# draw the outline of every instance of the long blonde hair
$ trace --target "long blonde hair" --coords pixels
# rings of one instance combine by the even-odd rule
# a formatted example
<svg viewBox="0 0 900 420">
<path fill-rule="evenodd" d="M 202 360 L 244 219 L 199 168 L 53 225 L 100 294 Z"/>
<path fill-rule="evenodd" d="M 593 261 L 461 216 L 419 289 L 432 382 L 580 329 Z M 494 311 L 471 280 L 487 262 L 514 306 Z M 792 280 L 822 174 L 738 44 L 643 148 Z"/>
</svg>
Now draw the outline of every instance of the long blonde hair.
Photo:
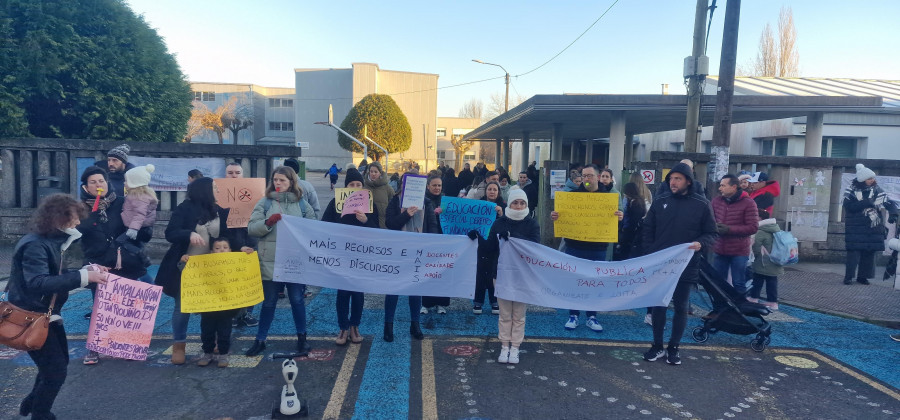
<svg viewBox="0 0 900 420">
<path fill-rule="evenodd" d="M 126 197 L 137 197 L 144 196 L 152 198 L 150 201 L 154 203 L 158 203 L 158 200 L 156 196 L 156 192 L 149 186 L 145 185 L 140 187 L 128 188 L 127 191 Z"/>
</svg>

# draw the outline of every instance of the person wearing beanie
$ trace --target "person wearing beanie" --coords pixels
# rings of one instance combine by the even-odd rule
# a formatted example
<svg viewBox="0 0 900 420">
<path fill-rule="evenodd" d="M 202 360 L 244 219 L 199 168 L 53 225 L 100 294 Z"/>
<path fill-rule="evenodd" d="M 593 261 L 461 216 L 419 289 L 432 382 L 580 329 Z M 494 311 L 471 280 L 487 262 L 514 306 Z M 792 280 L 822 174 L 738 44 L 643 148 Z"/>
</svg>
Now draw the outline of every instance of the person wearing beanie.
<svg viewBox="0 0 900 420">
<path fill-rule="evenodd" d="M 129 157 L 130 147 L 126 143 L 112 148 L 107 154 L 107 159 L 104 161 L 97 161 L 93 165 L 102 169 L 108 173 L 107 179 L 110 189 L 120 197 L 125 197 L 124 184 L 124 174 L 135 166 L 128 162 Z"/>
<path fill-rule="evenodd" d="M 299 177 L 300 169 L 300 165 L 298 160 L 294 158 L 289 158 L 284 161 L 284 166 L 288 167 L 294 170 L 297 175 L 297 183 L 301 189 L 303 197 L 316 213 L 316 217 L 318 220 L 318 215 L 321 211 L 317 194 L 313 185 L 309 182 Z"/>
<path fill-rule="evenodd" d="M 116 241 L 124 245 L 129 239 L 132 245 L 142 248 L 144 243 L 137 241 L 138 231 L 144 228 L 149 228 L 152 236 L 152 227 L 156 220 L 156 209 L 158 202 L 155 191 L 149 186 L 152 174 L 155 169 L 154 165 L 150 164 L 144 166 L 136 167 L 126 172 L 125 177 L 125 184 L 128 194 L 126 195 L 121 216 L 127 231 L 118 237 Z"/>
<path fill-rule="evenodd" d="M 690 249 L 696 251 L 678 280 L 672 299 L 674 310 L 671 333 L 667 348 L 663 348 L 663 336 L 667 315 L 667 307 L 661 306 L 653 307 L 652 312 L 653 341 L 651 348 L 642 357 L 647 361 L 655 361 L 664 357 L 667 363 L 674 365 L 682 364 L 678 348 L 687 323 L 687 316 L 691 291 L 699 280 L 698 266 L 701 252 L 711 249 L 717 236 L 717 227 L 709 201 L 704 196 L 692 192 L 694 182 L 692 167 L 680 162 L 674 166 L 665 178 L 671 192 L 659 195 L 653 202 L 643 222 L 642 233 L 644 252 L 648 254 L 681 244 L 690 243 Z"/>
<path fill-rule="evenodd" d="M 494 268 L 493 278 L 496 279 L 496 267 L 499 256 L 499 239 L 517 238 L 533 242 L 540 243 L 540 227 L 536 220 L 529 216 L 528 193 L 517 186 L 512 186 L 509 192 L 509 203 L 504 210 L 503 215 L 494 221 L 488 236 L 484 241 L 485 252 L 492 260 Z M 498 359 L 499 363 L 518 364 L 520 357 L 519 348 L 524 339 L 526 312 L 526 303 L 510 301 L 498 297 L 499 314 L 498 321 L 498 338 L 501 343 L 501 350 Z M 477 231 L 473 231 L 468 235 L 472 238 L 478 238 Z"/>
<path fill-rule="evenodd" d="M 335 340 L 335 344 L 341 346 L 346 345 L 348 341 L 358 345 L 364 340 L 359 331 L 364 301 L 364 292 L 337 290 L 336 306 L 337 310 L 337 317 L 340 331 Z M 321 220 L 327 222 L 374 228 L 378 228 L 378 207 L 373 205 L 373 213 L 365 213 L 358 211 L 354 214 L 342 215 L 337 210 L 335 199 L 332 199 L 324 211 Z M 362 175 L 355 168 L 351 168 L 346 171 L 344 187 L 362 189 L 364 180 Z"/>
<path fill-rule="evenodd" d="M 606 261 L 608 243 L 593 242 L 564 238 L 566 246 L 564 252 L 575 257 L 595 261 Z M 596 165 L 591 164 L 584 166 L 581 173 L 583 180 L 582 184 L 574 193 L 609 193 L 613 183 L 604 184 L 599 181 L 601 170 Z M 596 318 L 596 311 L 585 311 L 586 319 L 585 324 L 592 330 L 599 333 L 603 331 L 603 327 Z M 574 330 L 578 325 L 580 310 L 570 310 L 568 319 L 564 326 L 566 330 Z M 551 211 L 551 221 L 557 221 L 561 216 L 557 211 Z M 621 222 L 624 217 L 624 213 L 617 210 L 614 214 Z M 512 191 L 510 191 L 510 203 L 512 200 Z"/>
<path fill-rule="evenodd" d="M 862 164 L 856 164 L 856 176 L 844 193 L 842 202 L 845 213 L 845 243 L 847 254 L 845 265 L 845 271 L 844 284 L 851 285 L 855 279 L 860 284 L 869 285 L 868 279 L 874 277 L 874 261 L 875 253 L 883 251 L 887 229 L 883 219 L 885 211 L 888 215 L 887 223 L 896 223 L 898 218 L 898 207 L 885 193 L 878 185 L 873 171 Z"/>
</svg>

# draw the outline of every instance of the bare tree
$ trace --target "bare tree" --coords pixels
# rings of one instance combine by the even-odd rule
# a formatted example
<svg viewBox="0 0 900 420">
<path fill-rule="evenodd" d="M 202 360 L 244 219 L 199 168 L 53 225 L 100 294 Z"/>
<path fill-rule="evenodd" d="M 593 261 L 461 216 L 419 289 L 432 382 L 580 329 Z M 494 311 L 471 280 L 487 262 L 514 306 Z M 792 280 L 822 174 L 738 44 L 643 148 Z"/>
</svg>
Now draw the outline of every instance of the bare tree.
<svg viewBox="0 0 900 420">
<path fill-rule="evenodd" d="M 253 125 L 253 109 L 246 101 L 237 99 L 237 97 L 232 97 L 226 105 L 227 107 L 221 117 L 223 126 L 232 132 L 234 145 L 238 145 L 238 135 L 240 131 L 248 128 Z"/>
<path fill-rule="evenodd" d="M 779 38 L 778 63 L 778 77 L 795 77 L 799 76 L 799 54 L 796 43 L 797 39 L 797 33 L 794 24 L 792 10 L 783 6 L 782 7 L 779 14 L 778 28 Z"/>
<path fill-rule="evenodd" d="M 463 135 L 457 135 L 451 135 L 450 141 L 455 151 L 455 167 L 457 170 L 462 168 L 464 154 L 473 147 L 473 141 L 463 141 Z"/>
<path fill-rule="evenodd" d="M 496 92 L 491 94 L 489 103 L 485 114 L 484 115 L 484 121 L 488 121 L 504 113 L 505 98 L 503 94 L 499 92 Z M 525 98 L 517 94 L 515 97 L 509 97 L 509 109 L 511 109 L 525 101 Z"/>
<path fill-rule="evenodd" d="M 796 43 L 797 35 L 791 9 L 782 7 L 779 15 L 777 39 L 770 24 L 767 23 L 760 37 L 758 53 L 749 70 L 741 67 L 737 73 L 743 75 L 748 73 L 753 76 L 772 77 L 799 77 L 799 54 Z"/>
<path fill-rule="evenodd" d="M 483 102 L 479 99 L 473 98 L 463 104 L 459 111 L 459 118 L 473 118 L 482 121 L 483 107 Z"/>
<path fill-rule="evenodd" d="M 191 111 L 191 116 L 187 122 L 187 130 L 183 140 L 186 143 L 190 143 L 193 137 L 203 132 L 204 128 L 202 123 L 203 115 L 206 113 L 210 112 L 206 105 L 199 101 L 194 100 L 193 103 L 193 107 Z"/>
</svg>

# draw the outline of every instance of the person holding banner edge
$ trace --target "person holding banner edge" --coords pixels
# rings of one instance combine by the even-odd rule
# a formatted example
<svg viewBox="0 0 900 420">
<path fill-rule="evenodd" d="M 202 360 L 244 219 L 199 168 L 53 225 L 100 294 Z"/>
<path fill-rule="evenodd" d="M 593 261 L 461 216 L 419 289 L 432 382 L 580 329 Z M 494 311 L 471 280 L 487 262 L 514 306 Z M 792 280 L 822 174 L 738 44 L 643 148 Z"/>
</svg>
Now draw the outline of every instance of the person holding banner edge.
<svg viewBox="0 0 900 420">
<path fill-rule="evenodd" d="M 679 344 L 686 326 L 690 293 L 699 279 L 698 267 L 701 248 L 711 248 L 717 237 L 717 227 L 709 201 L 695 190 L 692 169 L 687 164 L 679 163 L 674 166 L 666 177 L 666 184 L 670 186 L 670 192 L 661 194 L 655 198 L 643 222 L 642 230 L 644 251 L 648 254 L 679 244 L 690 243 L 690 249 L 696 251 L 680 277 L 673 295 L 674 313 L 672 321 L 672 331 L 667 349 L 663 349 L 663 336 L 668 308 L 663 306 L 652 307 L 653 342 L 651 347 L 643 356 L 644 360 L 652 362 L 664 357 L 670 365 L 680 365 Z"/>
<path fill-rule="evenodd" d="M 293 282 L 281 282 L 273 280 L 277 233 L 277 224 L 285 214 L 315 220 L 315 212 L 302 196 L 302 191 L 297 183 L 297 176 L 291 167 L 279 166 L 273 171 L 263 199 L 256 204 L 251 214 L 247 229 L 250 235 L 259 239 L 258 247 L 264 299 L 261 307 L 258 329 L 253 345 L 246 351 L 245 356 L 255 356 L 265 350 L 268 332 L 274 318 L 279 292 L 286 288 L 298 340 L 297 349 L 300 354 L 306 354 L 310 349 L 306 339 L 306 330 L 305 285 Z"/>
<path fill-rule="evenodd" d="M 446 174 L 443 177 L 434 171 L 429 173 L 427 180 L 426 200 L 431 201 L 434 211 L 435 216 L 438 217 L 442 212 L 441 203 L 445 184 Z M 429 312 L 428 308 L 436 308 L 438 314 L 446 314 L 446 309 L 450 304 L 450 297 L 428 296 L 422 296 L 422 307 L 419 313 L 426 314 Z M 438 234 L 443 234 L 439 219 L 436 228 Z M 447 173 L 452 177 L 453 172 L 453 168 L 447 168 Z M 455 190 L 450 189 L 451 192 Z M 456 181 L 454 180 L 454 186 Z"/>
<path fill-rule="evenodd" d="M 410 232 L 440 234 L 440 226 L 435 214 L 435 209 L 432 201 L 426 197 L 421 208 L 414 206 L 407 208 L 400 208 L 400 202 L 401 194 L 397 193 L 388 204 L 385 221 L 388 229 Z M 385 295 L 385 316 L 383 338 L 385 342 L 392 342 L 394 338 L 393 333 L 393 322 L 398 302 L 398 295 Z M 422 301 L 422 296 L 408 296 L 410 316 L 410 335 L 414 338 L 420 340 L 424 338 L 420 325 L 419 318 Z M 428 181 L 432 180 L 433 176 L 440 180 L 439 174 L 429 175 Z M 406 187 L 406 177 L 404 177 L 400 192 Z"/>
<path fill-rule="evenodd" d="M 482 313 L 482 307 L 486 294 L 491 308 L 491 314 L 498 315 L 500 311 L 493 284 L 496 277 L 498 255 L 490 254 L 486 252 L 484 245 L 485 239 L 481 239 L 479 243 L 478 261 L 476 275 L 476 289 L 473 304 L 473 313 L 477 315 Z M 481 199 L 496 204 L 497 220 L 504 215 L 503 208 L 507 207 L 500 194 L 500 187 L 498 182 L 490 181 L 485 187 L 485 196 Z"/>
<path fill-rule="evenodd" d="M 364 300 L 364 293 L 360 292 L 341 290 L 337 290 L 336 304 L 337 318 L 340 330 L 339 334 L 334 343 L 340 346 L 346 345 L 349 341 L 355 344 L 361 343 L 363 339 L 359 332 L 358 328 L 361 322 Z M 377 206 L 373 206 L 373 213 L 367 213 L 357 210 L 355 214 L 350 214 L 342 216 L 336 210 L 336 201 L 332 198 L 323 214 L 322 221 L 374 228 L 378 228 Z M 351 168 L 345 172 L 345 188 L 363 188 L 363 176 L 356 170 Z"/>
<path fill-rule="evenodd" d="M 608 247 L 607 243 L 581 241 L 568 238 L 564 238 L 566 244 L 565 253 L 575 257 L 595 261 L 605 261 Z M 612 182 L 606 183 L 601 183 L 598 177 L 602 172 L 595 164 L 587 164 L 582 170 L 583 184 L 574 193 L 609 193 L 613 186 Z M 586 325 L 595 332 L 603 332 L 603 327 L 596 318 L 596 311 L 586 311 Z M 569 310 L 569 320 L 565 323 L 565 330 L 574 330 L 578 325 L 579 310 Z M 558 220 L 560 216 L 558 212 L 552 210 L 551 215 L 552 222 Z M 614 214 L 621 222 L 624 217 L 624 213 L 617 210 Z"/>
</svg>

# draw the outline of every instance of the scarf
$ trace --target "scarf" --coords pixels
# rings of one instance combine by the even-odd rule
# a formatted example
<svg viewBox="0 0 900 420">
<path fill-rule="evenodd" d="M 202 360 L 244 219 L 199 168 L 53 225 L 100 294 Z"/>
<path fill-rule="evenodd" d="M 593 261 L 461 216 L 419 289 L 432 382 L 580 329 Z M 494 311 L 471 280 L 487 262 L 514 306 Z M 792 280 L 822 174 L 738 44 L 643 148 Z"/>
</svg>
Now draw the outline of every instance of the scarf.
<svg viewBox="0 0 900 420">
<path fill-rule="evenodd" d="M 876 185 L 863 187 L 861 188 L 852 185 L 845 191 L 845 195 L 853 196 L 857 201 L 869 200 L 872 204 L 872 207 L 868 207 L 862 211 L 863 215 L 870 219 L 870 227 L 875 227 L 883 224 L 882 213 L 885 209 L 884 204 L 888 199 L 886 194 L 881 188 Z"/>
<path fill-rule="evenodd" d="M 108 217 L 106 213 L 107 208 L 115 201 L 117 197 L 114 191 L 110 190 L 104 197 L 101 197 L 98 203 L 98 210 L 99 218 L 101 223 L 108 223 Z M 96 197 L 86 193 L 83 196 L 83 201 L 88 207 L 88 209 L 92 209 L 96 200 Z"/>
</svg>

